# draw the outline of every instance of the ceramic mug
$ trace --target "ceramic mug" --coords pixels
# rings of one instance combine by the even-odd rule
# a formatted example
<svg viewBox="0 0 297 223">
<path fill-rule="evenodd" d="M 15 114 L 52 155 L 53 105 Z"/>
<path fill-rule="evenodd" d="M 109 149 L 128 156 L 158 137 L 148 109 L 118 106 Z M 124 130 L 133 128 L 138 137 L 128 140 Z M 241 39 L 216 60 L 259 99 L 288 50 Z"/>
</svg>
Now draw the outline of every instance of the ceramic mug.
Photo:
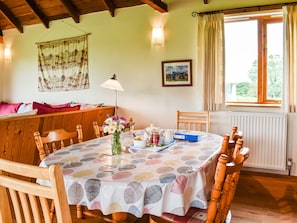
<svg viewBox="0 0 297 223">
<path fill-rule="evenodd" d="M 165 129 L 164 136 L 164 143 L 167 144 L 171 143 L 173 140 L 173 131 L 171 129 L 167 129 L 166 131 Z"/>
</svg>

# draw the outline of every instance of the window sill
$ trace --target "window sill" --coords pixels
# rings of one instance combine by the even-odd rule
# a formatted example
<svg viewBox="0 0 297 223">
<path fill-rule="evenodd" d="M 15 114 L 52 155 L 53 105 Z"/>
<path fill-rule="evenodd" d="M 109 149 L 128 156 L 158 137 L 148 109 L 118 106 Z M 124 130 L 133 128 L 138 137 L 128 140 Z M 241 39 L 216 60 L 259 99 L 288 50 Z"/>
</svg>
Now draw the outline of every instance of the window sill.
<svg viewBox="0 0 297 223">
<path fill-rule="evenodd" d="M 239 103 L 226 103 L 225 105 L 228 107 L 246 107 L 261 108 L 281 108 L 281 104 L 255 104 Z"/>
</svg>

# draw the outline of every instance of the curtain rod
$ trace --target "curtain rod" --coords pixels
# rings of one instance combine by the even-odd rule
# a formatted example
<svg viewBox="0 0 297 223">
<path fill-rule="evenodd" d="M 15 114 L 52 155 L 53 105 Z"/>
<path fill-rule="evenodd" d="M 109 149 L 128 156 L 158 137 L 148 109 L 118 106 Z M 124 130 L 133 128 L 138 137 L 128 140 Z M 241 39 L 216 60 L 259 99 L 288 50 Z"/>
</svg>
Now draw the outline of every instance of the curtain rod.
<svg viewBox="0 0 297 223">
<path fill-rule="evenodd" d="M 200 12 L 194 11 L 192 12 L 192 16 L 195 17 L 199 15 L 203 15 L 216 13 L 233 14 L 231 13 L 245 12 L 258 11 L 267 10 L 278 9 L 282 7 L 283 6 L 289 5 L 293 5 L 297 4 L 297 2 L 291 2 L 289 3 L 284 3 L 268 5 L 259 6 L 255 6 L 239 8 L 229 9 L 213 11 L 204 12 Z"/>
</svg>

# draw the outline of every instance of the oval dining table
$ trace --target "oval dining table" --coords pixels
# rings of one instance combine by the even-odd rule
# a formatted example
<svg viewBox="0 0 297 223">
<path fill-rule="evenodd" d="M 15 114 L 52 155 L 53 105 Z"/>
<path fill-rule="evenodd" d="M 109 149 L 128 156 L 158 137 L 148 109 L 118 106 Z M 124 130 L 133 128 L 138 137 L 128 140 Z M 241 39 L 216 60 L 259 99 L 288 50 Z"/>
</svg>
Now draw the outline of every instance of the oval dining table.
<svg viewBox="0 0 297 223">
<path fill-rule="evenodd" d="M 207 208 L 208 199 L 209 199 L 215 171 L 218 156 L 221 146 L 223 137 L 215 134 L 207 133 L 202 133 L 203 137 L 196 142 L 192 142 L 181 140 L 176 140 L 168 147 L 155 148 L 153 147 L 141 149 L 135 148 L 132 146 L 134 136 L 129 132 L 121 134 L 121 139 L 123 150 L 120 155 L 111 155 L 111 136 L 105 136 L 69 146 L 59 150 L 47 156 L 39 165 L 47 167 L 54 163 L 57 163 L 62 166 L 65 183 L 69 204 L 86 206 L 91 210 L 99 209 L 105 215 L 113 214 L 114 219 L 120 213 L 121 218 L 125 218 L 129 213 L 139 218 L 145 214 L 149 214 L 159 216 L 164 212 L 172 213 L 178 215 L 184 215 L 190 207 Z M 138 130 L 133 133 L 139 135 L 143 135 L 144 130 Z"/>
</svg>

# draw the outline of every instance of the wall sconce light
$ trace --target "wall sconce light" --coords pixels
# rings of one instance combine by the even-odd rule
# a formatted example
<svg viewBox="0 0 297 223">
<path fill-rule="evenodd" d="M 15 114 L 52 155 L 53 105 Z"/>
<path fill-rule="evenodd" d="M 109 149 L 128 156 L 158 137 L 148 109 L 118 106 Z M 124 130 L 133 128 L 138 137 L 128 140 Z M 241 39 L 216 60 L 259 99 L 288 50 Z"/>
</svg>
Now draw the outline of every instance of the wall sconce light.
<svg viewBox="0 0 297 223">
<path fill-rule="evenodd" d="M 10 48 L 5 48 L 4 51 L 4 57 L 6 60 L 10 60 L 11 58 L 11 52 Z"/>
<path fill-rule="evenodd" d="M 157 45 L 162 46 L 164 45 L 164 32 L 163 27 L 153 27 L 152 33 L 152 37 L 151 41 L 153 45 Z"/>
</svg>

